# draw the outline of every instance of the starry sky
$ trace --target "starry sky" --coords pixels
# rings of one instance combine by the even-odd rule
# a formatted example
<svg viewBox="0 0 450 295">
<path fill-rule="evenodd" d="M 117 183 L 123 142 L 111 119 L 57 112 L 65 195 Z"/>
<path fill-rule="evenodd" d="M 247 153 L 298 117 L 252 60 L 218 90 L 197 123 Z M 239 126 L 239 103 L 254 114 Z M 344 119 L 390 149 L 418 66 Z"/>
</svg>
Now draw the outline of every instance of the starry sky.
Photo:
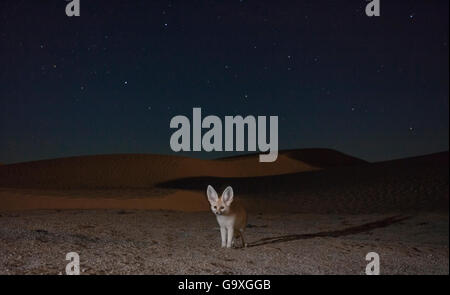
<svg viewBox="0 0 450 295">
<path fill-rule="evenodd" d="M 201 107 L 204 115 L 279 115 L 279 149 L 320 147 L 333 149 L 371 161 L 387 160 L 448 150 L 449 142 L 449 28 L 447 0 L 419 0 L 381 1 L 381 16 L 369 18 L 365 13 L 366 0 L 333 1 L 323 0 L 289 1 L 240 0 L 218 1 L 124 1 L 81 0 L 81 16 L 68 18 L 65 13 L 66 1 L 6 0 L 0 2 L 0 163 L 8 163 L 80 155 L 122 153 L 148 153 L 171 154 L 169 139 L 174 130 L 169 128 L 170 119 L 176 115 L 192 116 L 192 107 Z M 222 153 L 191 152 L 184 155 L 205 158 L 221 157 Z"/>
</svg>

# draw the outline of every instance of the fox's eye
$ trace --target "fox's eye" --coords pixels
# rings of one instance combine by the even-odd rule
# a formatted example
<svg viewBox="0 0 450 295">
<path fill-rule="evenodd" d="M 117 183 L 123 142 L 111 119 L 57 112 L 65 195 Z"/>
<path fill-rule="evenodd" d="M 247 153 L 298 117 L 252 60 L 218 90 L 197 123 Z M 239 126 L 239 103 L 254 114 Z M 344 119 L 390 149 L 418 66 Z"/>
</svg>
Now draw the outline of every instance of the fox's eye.
<svg viewBox="0 0 450 295">
<path fill-rule="evenodd" d="M 223 210 L 224 208 L 224 206 L 221 206 L 220 209 Z"/>
<path fill-rule="evenodd" d="M 217 209 L 217 206 L 214 206 L 214 209 Z"/>
</svg>

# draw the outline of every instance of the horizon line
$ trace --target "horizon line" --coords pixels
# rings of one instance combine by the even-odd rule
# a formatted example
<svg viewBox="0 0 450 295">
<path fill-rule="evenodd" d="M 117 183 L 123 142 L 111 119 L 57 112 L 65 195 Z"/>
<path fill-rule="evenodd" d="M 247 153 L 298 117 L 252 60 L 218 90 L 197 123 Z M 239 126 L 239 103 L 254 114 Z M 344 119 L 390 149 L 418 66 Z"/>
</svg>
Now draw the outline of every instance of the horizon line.
<svg viewBox="0 0 450 295">
<path fill-rule="evenodd" d="M 35 162 L 74 158 L 88 157 L 103 156 L 136 155 L 145 155 L 162 156 L 184 158 L 201 160 L 210 161 L 218 161 L 230 159 L 234 159 L 244 157 L 255 157 L 265 153 L 249 152 L 237 152 L 240 154 L 236 154 L 228 156 L 221 156 L 213 158 L 195 157 L 191 157 L 186 155 L 187 152 L 174 152 L 165 154 L 161 153 L 120 153 L 90 154 L 83 154 L 59 157 L 49 158 L 45 158 L 34 160 L 14 162 L 7 163 L 3 162 L 0 162 L 0 166 L 29 163 Z M 335 149 L 329 148 L 321 148 L 308 148 L 288 149 L 278 150 L 279 155 L 283 153 L 299 151 L 316 150 L 323 150 L 335 152 L 370 164 L 376 163 L 380 163 L 398 160 L 407 159 L 417 158 L 425 156 L 428 156 L 445 153 L 449 153 L 449 149 L 444 150 L 440 151 L 423 154 L 419 154 L 411 156 L 402 157 L 384 160 L 376 161 L 369 161 Z M 275 164 L 276 162 L 270 162 Z M 194 152 L 188 152 L 191 153 L 196 153 Z M 195 152 L 198 154 L 199 152 Z"/>
</svg>

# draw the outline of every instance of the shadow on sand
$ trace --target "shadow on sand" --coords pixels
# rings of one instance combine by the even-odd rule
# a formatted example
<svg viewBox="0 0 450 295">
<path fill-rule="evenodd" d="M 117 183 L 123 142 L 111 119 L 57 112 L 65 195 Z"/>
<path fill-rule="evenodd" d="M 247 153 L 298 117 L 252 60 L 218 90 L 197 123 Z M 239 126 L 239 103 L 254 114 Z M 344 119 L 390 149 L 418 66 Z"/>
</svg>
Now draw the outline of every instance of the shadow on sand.
<svg viewBox="0 0 450 295">
<path fill-rule="evenodd" d="M 370 231 L 374 229 L 386 227 L 392 224 L 398 223 L 402 221 L 411 218 L 408 216 L 393 216 L 381 220 L 347 228 L 340 230 L 319 232 L 315 233 L 305 234 L 298 234 L 281 236 L 265 238 L 259 240 L 251 243 L 247 244 L 247 247 L 251 247 L 262 246 L 262 245 L 279 243 L 297 240 L 317 238 L 318 237 L 337 237 L 357 234 Z"/>
</svg>

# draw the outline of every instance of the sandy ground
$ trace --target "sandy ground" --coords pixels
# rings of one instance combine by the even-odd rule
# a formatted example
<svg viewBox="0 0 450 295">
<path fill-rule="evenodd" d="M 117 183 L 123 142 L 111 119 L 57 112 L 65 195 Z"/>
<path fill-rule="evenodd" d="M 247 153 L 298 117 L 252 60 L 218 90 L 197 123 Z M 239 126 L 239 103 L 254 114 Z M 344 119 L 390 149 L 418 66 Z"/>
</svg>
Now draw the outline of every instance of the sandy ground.
<svg viewBox="0 0 450 295">
<path fill-rule="evenodd" d="M 129 210 L 25 210 L 25 211 L 0 211 L 0 274 L 60 274 L 65 272 L 65 254 L 74 251 L 80 254 L 82 274 L 364 274 L 366 265 L 365 256 L 368 252 L 375 251 L 381 256 L 381 274 L 449 274 L 449 214 L 381 215 L 346 215 L 296 214 L 282 213 L 278 214 L 256 213 L 250 215 L 246 236 L 249 246 L 244 249 L 220 249 L 220 235 L 214 216 L 208 212 L 192 212 Z"/>
<path fill-rule="evenodd" d="M 0 274 L 57 274 L 65 272 L 65 253 L 76 252 L 80 254 L 82 274 L 364 274 L 367 261 L 365 257 L 368 252 L 377 252 L 381 257 L 381 274 L 449 274 L 449 152 L 379 163 L 367 163 L 331 150 L 311 149 L 282 152 L 277 161 L 267 165 L 259 163 L 254 155 L 216 160 L 202 160 L 171 156 L 145 155 L 112 155 L 77 157 L 0 166 Z M 218 225 L 209 209 L 205 193 L 208 184 L 212 184 L 220 193 L 229 184 L 250 215 L 246 238 L 250 247 L 243 249 L 221 249 Z"/>
</svg>

